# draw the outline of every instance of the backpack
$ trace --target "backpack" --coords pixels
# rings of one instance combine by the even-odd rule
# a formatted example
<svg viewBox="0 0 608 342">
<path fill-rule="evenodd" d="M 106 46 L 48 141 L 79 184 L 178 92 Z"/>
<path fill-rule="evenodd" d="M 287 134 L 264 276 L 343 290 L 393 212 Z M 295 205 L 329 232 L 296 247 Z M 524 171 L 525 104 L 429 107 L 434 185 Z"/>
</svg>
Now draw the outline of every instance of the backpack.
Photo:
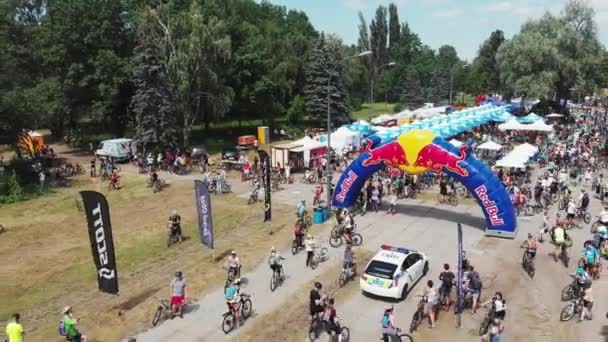
<svg viewBox="0 0 608 342">
<path fill-rule="evenodd" d="M 61 336 L 67 336 L 67 330 L 66 330 L 64 321 L 63 319 L 59 321 L 58 328 L 58 334 Z"/>
<path fill-rule="evenodd" d="M 381 323 L 383 328 L 388 328 L 390 323 L 389 320 L 389 315 L 386 313 L 385 313 L 382 318 Z"/>
<path fill-rule="evenodd" d="M 482 289 L 482 282 L 480 277 L 478 273 L 476 271 L 473 275 L 472 273 L 472 278 L 470 284 L 471 284 L 471 288 L 478 291 Z"/>
</svg>

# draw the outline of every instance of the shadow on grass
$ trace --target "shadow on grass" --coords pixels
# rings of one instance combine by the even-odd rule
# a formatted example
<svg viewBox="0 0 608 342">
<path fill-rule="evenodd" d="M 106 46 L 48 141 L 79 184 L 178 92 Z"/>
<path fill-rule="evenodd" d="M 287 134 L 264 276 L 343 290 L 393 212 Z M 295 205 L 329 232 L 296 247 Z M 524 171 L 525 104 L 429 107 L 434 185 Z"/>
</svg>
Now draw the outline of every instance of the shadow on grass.
<svg viewBox="0 0 608 342">
<path fill-rule="evenodd" d="M 483 218 L 474 216 L 469 213 L 453 211 L 441 208 L 438 204 L 424 204 L 420 203 L 416 204 L 405 204 L 401 203 L 396 205 L 396 209 L 397 213 L 401 213 L 417 217 L 431 217 L 443 219 L 449 221 L 466 225 L 485 231 L 486 227 L 485 219 Z M 458 205 L 453 209 L 458 210 Z"/>
</svg>

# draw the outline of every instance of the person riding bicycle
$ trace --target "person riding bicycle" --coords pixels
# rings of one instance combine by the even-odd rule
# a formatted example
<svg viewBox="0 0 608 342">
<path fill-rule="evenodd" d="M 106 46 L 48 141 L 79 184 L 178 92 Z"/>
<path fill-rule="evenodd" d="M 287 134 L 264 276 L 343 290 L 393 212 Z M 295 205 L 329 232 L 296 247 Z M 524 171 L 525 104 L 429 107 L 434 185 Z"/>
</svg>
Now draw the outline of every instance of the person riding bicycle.
<svg viewBox="0 0 608 342">
<path fill-rule="evenodd" d="M 525 252 L 527 257 L 532 261 L 534 260 L 538 246 L 538 244 L 532 233 L 528 233 L 528 239 L 524 241 L 521 245 L 521 248 L 526 248 Z"/>
<path fill-rule="evenodd" d="M 226 303 L 230 311 L 234 313 L 236 322 L 239 322 L 239 316 L 240 312 L 237 308 L 238 304 L 240 287 L 240 280 L 235 278 L 225 290 L 225 297 Z"/>
<path fill-rule="evenodd" d="M 233 250 L 228 258 L 227 263 L 228 271 L 229 275 L 233 277 L 233 279 L 241 278 L 240 277 L 241 264 L 239 259 L 235 250 Z"/>
<path fill-rule="evenodd" d="M 305 233 L 305 228 L 304 228 L 302 223 L 300 222 L 296 222 L 294 225 L 294 235 L 296 243 L 298 247 L 302 247 L 303 245 L 303 237 Z"/>
<path fill-rule="evenodd" d="M 582 189 L 582 191 L 578 199 L 579 209 L 582 213 L 586 212 L 589 205 L 590 200 L 588 192 L 587 193 L 586 189 Z"/>
<path fill-rule="evenodd" d="M 180 215 L 178 214 L 177 210 L 173 210 L 171 216 L 170 216 L 168 221 L 170 229 L 171 235 L 173 236 L 177 236 L 179 241 L 181 242 L 182 240 L 181 219 Z"/>
<path fill-rule="evenodd" d="M 109 177 L 110 183 L 113 187 L 119 187 L 119 179 L 120 177 L 116 171 L 116 170 L 113 169 L 111 172 Z"/>
<path fill-rule="evenodd" d="M 582 267 L 577 267 L 576 272 L 574 276 L 576 281 L 576 284 L 578 288 L 576 292 L 580 292 L 580 288 L 581 289 L 590 285 L 592 281 L 591 277 L 587 271 Z"/>
<path fill-rule="evenodd" d="M 452 287 L 456 284 L 455 279 L 456 278 L 454 273 L 450 271 L 449 263 L 444 264 L 444 271 L 439 274 L 439 279 L 442 283 L 439 289 L 439 295 L 441 299 L 445 296 L 448 300 L 448 304 L 450 302 L 450 298 Z"/>
<path fill-rule="evenodd" d="M 348 243 L 347 243 L 344 251 L 343 270 L 347 270 L 351 271 L 352 269 L 353 260 L 354 258 L 352 248 L 352 244 Z"/>
<path fill-rule="evenodd" d="M 155 186 L 159 179 L 158 178 L 158 174 L 156 172 L 152 172 L 149 179 L 150 186 L 153 187 Z"/>
<path fill-rule="evenodd" d="M 171 281 L 170 285 L 171 311 L 174 316 L 178 316 L 183 319 L 183 307 L 185 303 L 186 293 L 186 283 L 183 277 L 183 273 L 179 271 L 175 273 L 175 278 Z"/>
<path fill-rule="evenodd" d="M 381 321 L 382 333 L 382 337 L 384 342 L 390 342 L 393 336 L 396 336 L 399 330 L 395 325 L 394 309 L 393 305 L 384 305 L 384 310 L 383 315 Z"/>
<path fill-rule="evenodd" d="M 554 227 L 553 227 L 550 233 L 553 242 L 556 247 L 555 254 L 556 256 L 560 254 L 562 247 L 562 246 L 566 246 L 567 242 L 569 239 L 568 235 L 567 235 L 565 230 L 562 225 L 558 225 Z"/>
<path fill-rule="evenodd" d="M 338 319 L 337 312 L 334 306 L 335 302 L 334 298 L 329 298 L 323 310 L 323 319 L 327 324 L 327 331 L 331 336 L 334 332 L 337 337 L 341 332 L 341 328 L 338 323 Z"/>
<path fill-rule="evenodd" d="M 298 222 L 304 222 L 304 219 L 307 212 L 307 207 L 306 202 L 305 200 L 301 200 L 296 209 L 296 213 Z"/>
<path fill-rule="evenodd" d="M 277 272 L 280 278 L 281 276 L 282 278 L 282 269 L 281 260 L 285 260 L 285 258 L 281 257 L 277 251 L 276 250 L 274 246 L 271 249 L 270 255 L 268 261 L 270 267 L 273 272 Z"/>
<path fill-rule="evenodd" d="M 600 256 L 598 250 L 592 245 L 591 241 L 586 241 L 584 244 L 584 248 L 583 255 L 584 253 L 583 261 L 583 265 L 582 265 L 584 269 L 589 271 L 593 270 L 593 269 L 599 261 L 600 260 Z"/>
<path fill-rule="evenodd" d="M 568 202 L 567 210 L 567 214 L 566 218 L 568 222 L 573 222 L 576 216 L 577 212 L 577 208 L 575 203 L 572 200 Z"/>
</svg>

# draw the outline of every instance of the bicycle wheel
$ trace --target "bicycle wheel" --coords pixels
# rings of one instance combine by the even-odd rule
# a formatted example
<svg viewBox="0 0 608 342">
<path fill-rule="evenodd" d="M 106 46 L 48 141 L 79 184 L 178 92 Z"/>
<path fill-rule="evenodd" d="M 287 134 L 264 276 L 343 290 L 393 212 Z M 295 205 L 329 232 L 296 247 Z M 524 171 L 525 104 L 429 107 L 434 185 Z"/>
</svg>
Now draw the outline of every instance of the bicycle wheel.
<svg viewBox="0 0 608 342">
<path fill-rule="evenodd" d="M 344 286 L 347 280 L 346 273 L 345 271 L 342 271 L 339 278 L 339 286 L 342 287 Z"/>
<path fill-rule="evenodd" d="M 222 329 L 225 334 L 227 334 L 231 332 L 234 328 L 235 324 L 235 318 L 232 313 L 226 313 L 224 317 L 222 323 Z"/>
<path fill-rule="evenodd" d="M 332 229 L 330 235 L 332 237 L 339 237 L 340 235 L 340 230 L 338 225 L 335 225 Z"/>
<path fill-rule="evenodd" d="M 455 191 L 458 198 L 465 198 L 466 194 L 466 189 L 463 187 L 456 187 Z"/>
<path fill-rule="evenodd" d="M 323 261 L 327 260 L 328 253 L 328 249 L 326 247 L 322 247 L 320 251 L 319 257 L 321 261 Z"/>
<path fill-rule="evenodd" d="M 317 268 L 319 261 L 317 256 L 315 255 L 314 254 L 310 261 L 310 266 L 313 270 Z"/>
<path fill-rule="evenodd" d="M 589 224 L 591 221 L 591 214 L 589 212 L 585 212 L 583 216 L 583 221 L 587 224 Z"/>
<path fill-rule="evenodd" d="M 276 289 L 278 285 L 278 281 L 277 279 L 276 272 L 273 272 L 272 277 L 271 275 L 270 286 L 271 292 L 274 292 Z"/>
<path fill-rule="evenodd" d="M 330 237 L 329 242 L 330 246 L 334 247 L 335 248 L 341 245 L 342 243 L 342 238 L 338 236 L 339 237 L 332 237 L 334 236 Z"/>
<path fill-rule="evenodd" d="M 243 319 L 245 319 L 249 318 L 252 312 L 252 301 L 248 298 L 249 299 L 245 299 L 242 304 L 241 311 Z"/>
<path fill-rule="evenodd" d="M 417 310 L 413 315 L 409 330 L 411 334 L 412 333 L 415 332 L 417 328 L 422 321 L 423 315 L 421 311 L 419 310 Z"/>
<path fill-rule="evenodd" d="M 362 243 L 363 239 L 361 235 L 357 233 L 353 233 L 352 236 L 351 240 L 353 245 L 356 246 L 360 246 Z"/>
<path fill-rule="evenodd" d="M 399 341 L 404 342 L 414 342 L 413 338 L 408 334 L 400 334 L 399 336 L 398 334 Z"/>
<path fill-rule="evenodd" d="M 573 303 L 569 303 L 561 310 L 560 315 L 560 320 L 563 321 L 567 321 L 573 318 L 575 313 L 574 306 L 574 304 Z"/>
<path fill-rule="evenodd" d="M 457 206 L 458 204 L 458 199 L 456 197 L 450 196 L 448 199 L 449 203 L 453 206 Z"/>
<path fill-rule="evenodd" d="M 162 307 L 158 307 L 157 310 L 154 315 L 152 321 L 152 326 L 156 326 L 159 323 L 162 316 L 163 311 Z"/>
</svg>

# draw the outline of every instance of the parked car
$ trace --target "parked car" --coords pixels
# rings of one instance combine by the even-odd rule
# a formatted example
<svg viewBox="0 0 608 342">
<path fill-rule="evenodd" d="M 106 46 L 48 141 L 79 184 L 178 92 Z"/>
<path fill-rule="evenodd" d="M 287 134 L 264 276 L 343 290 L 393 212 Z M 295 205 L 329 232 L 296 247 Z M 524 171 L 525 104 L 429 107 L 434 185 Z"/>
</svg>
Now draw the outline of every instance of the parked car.
<svg viewBox="0 0 608 342">
<path fill-rule="evenodd" d="M 221 156 L 222 160 L 237 161 L 238 161 L 240 157 L 240 153 L 238 149 L 233 147 L 231 148 L 224 148 L 222 151 Z"/>
<path fill-rule="evenodd" d="M 95 153 L 97 157 L 102 159 L 111 157 L 115 161 L 124 161 L 128 160 L 137 153 L 137 146 L 136 142 L 132 139 L 126 138 L 115 139 L 105 140 L 100 143 Z M 130 156 L 129 152 L 133 153 Z"/>
</svg>

